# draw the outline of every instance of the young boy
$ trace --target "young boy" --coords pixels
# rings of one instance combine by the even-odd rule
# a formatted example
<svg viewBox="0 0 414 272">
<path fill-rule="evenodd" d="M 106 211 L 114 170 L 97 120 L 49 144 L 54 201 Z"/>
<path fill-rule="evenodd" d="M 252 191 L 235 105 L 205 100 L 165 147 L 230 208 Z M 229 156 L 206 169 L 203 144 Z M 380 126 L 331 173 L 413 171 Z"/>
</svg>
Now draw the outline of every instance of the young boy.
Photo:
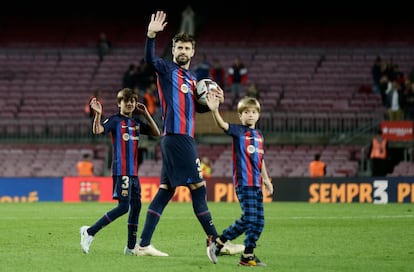
<svg viewBox="0 0 414 272">
<path fill-rule="evenodd" d="M 230 124 L 224 121 L 219 112 L 219 101 L 213 92 L 209 92 L 207 98 L 207 104 L 211 111 L 216 124 L 227 134 L 233 137 L 233 142 L 232 146 L 233 152 L 233 183 L 242 211 L 242 216 L 231 225 L 224 230 L 222 234 L 217 237 L 215 241 L 217 251 L 220 251 L 226 241 L 235 239 L 245 232 L 246 236 L 244 242 L 245 248 L 240 260 L 239 264 L 246 266 L 267 266 L 255 256 L 254 251 L 257 242 L 264 228 L 264 211 L 263 202 L 262 183 L 264 183 L 265 187 L 269 194 L 273 194 L 273 186 L 267 172 L 264 160 L 264 141 L 262 132 L 255 127 L 260 115 L 260 104 L 256 98 L 249 97 L 245 97 L 240 100 L 237 106 L 237 110 L 242 124 Z"/>
<path fill-rule="evenodd" d="M 89 253 L 89 248 L 95 236 L 101 229 L 129 211 L 128 223 L 127 224 L 128 234 L 127 245 L 124 249 L 124 254 L 129 255 L 136 255 L 135 247 L 136 245 L 138 222 L 141 206 L 141 189 L 138 174 L 138 147 L 140 134 L 159 136 L 160 132 L 156 124 L 144 104 L 138 102 L 138 93 L 128 88 L 124 88 L 117 93 L 117 101 L 120 112 L 112 116 L 101 123 L 102 106 L 96 98 L 92 98 L 90 104 L 95 113 L 92 130 L 94 134 L 106 134 L 111 133 L 113 146 L 112 172 L 113 180 L 113 199 L 118 199 L 118 205 L 113 209 L 104 214 L 93 226 L 81 226 L 80 231 L 81 240 L 80 242 L 81 248 L 84 253 Z M 136 109 L 146 119 L 147 123 L 139 121 L 133 117 L 133 113 Z"/>
</svg>

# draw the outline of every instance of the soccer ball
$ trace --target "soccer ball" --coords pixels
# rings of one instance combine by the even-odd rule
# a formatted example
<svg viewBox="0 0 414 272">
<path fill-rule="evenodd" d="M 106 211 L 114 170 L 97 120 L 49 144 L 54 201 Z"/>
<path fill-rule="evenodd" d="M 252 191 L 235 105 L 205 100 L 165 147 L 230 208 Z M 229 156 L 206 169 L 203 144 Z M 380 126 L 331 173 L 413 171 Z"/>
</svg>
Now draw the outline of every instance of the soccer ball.
<svg viewBox="0 0 414 272">
<path fill-rule="evenodd" d="M 218 84 L 214 81 L 210 79 L 203 79 L 199 81 L 198 81 L 196 85 L 196 93 L 195 95 L 197 102 L 203 105 L 206 105 L 206 101 L 207 93 L 210 91 L 215 90 L 213 91 L 217 90 L 218 86 Z"/>
</svg>

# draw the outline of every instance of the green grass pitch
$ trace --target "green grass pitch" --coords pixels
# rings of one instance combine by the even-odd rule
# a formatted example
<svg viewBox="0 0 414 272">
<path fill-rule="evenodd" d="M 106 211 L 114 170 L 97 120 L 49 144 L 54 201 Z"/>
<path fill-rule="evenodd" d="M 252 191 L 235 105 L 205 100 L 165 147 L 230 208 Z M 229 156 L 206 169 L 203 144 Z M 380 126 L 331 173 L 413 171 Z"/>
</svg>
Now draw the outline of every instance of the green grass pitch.
<svg viewBox="0 0 414 272">
<path fill-rule="evenodd" d="M 318 204 L 281 202 L 265 203 L 265 227 L 255 252 L 260 259 L 269 266 L 252 268 L 238 266 L 239 256 L 221 256 L 217 264 L 211 264 L 206 255 L 205 235 L 193 213 L 191 203 L 170 203 L 164 212 L 153 238 L 152 243 L 161 250 L 169 253 L 170 257 L 140 257 L 123 255 L 123 249 L 126 244 L 126 215 L 118 219 L 97 234 L 92 244 L 88 256 L 82 253 L 80 247 L 79 227 L 83 225 L 91 225 L 105 212 L 114 207 L 115 203 L 55 203 L 41 202 L 37 203 L 0 203 L 0 270 L 4 272 L 9 271 L 77 271 L 169 271 L 243 271 L 247 269 L 258 269 L 262 271 L 365 271 L 414 271 L 414 217 L 412 204 Z M 240 206 L 236 203 L 217 203 L 209 202 L 209 206 L 216 226 L 219 232 L 240 216 Z M 143 204 L 139 225 L 139 234 L 142 229 L 148 204 Z M 243 243 L 244 235 L 233 242 Z"/>
</svg>

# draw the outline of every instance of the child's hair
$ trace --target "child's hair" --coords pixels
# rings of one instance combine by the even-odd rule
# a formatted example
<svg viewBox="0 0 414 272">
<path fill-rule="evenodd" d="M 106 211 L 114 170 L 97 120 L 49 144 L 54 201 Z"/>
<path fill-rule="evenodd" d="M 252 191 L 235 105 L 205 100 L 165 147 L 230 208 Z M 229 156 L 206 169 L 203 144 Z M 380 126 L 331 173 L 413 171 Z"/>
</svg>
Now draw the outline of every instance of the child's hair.
<svg viewBox="0 0 414 272">
<path fill-rule="evenodd" d="M 238 103 L 237 108 L 238 113 L 241 114 L 246 108 L 251 107 L 255 108 L 260 114 L 261 108 L 259 101 L 255 98 L 246 96 L 247 97 L 242 98 Z"/>
<path fill-rule="evenodd" d="M 138 92 L 132 89 L 128 88 L 124 88 L 120 90 L 117 95 L 117 99 L 118 105 L 122 100 L 127 101 L 134 99 L 135 99 L 136 102 L 140 101 L 138 99 Z"/>
</svg>

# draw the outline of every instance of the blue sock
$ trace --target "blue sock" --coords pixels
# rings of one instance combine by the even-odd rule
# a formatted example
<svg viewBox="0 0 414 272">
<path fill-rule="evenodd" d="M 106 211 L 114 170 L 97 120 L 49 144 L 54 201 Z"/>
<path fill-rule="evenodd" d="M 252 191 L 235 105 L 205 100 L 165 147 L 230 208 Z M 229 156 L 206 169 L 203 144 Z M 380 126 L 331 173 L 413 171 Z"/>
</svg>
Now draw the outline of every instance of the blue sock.
<svg viewBox="0 0 414 272">
<path fill-rule="evenodd" d="M 92 226 L 88 229 L 88 233 L 93 236 L 98 232 L 104 227 L 109 224 L 115 220 L 119 217 L 127 213 L 129 209 L 129 203 L 127 202 L 119 202 L 117 206 L 115 208 L 108 212 L 102 217 Z"/>
<path fill-rule="evenodd" d="M 194 212 L 202 226 L 205 232 L 208 236 L 213 235 L 214 240 L 217 236 L 217 232 L 212 219 L 211 214 L 208 209 L 206 197 L 206 190 L 205 185 L 194 190 L 191 190 L 191 192 L 193 207 Z"/>
<path fill-rule="evenodd" d="M 138 221 L 141 208 L 141 201 L 139 200 L 132 200 L 130 203 L 130 209 L 127 228 L 128 228 L 128 248 L 130 249 L 134 249 L 136 244 L 137 239 Z"/>
<path fill-rule="evenodd" d="M 151 243 L 152 236 L 159 221 L 163 211 L 166 206 L 174 194 L 174 190 L 168 190 L 160 188 L 149 206 L 146 217 L 144 228 L 142 232 L 139 244 L 141 247 L 147 246 Z"/>
</svg>

